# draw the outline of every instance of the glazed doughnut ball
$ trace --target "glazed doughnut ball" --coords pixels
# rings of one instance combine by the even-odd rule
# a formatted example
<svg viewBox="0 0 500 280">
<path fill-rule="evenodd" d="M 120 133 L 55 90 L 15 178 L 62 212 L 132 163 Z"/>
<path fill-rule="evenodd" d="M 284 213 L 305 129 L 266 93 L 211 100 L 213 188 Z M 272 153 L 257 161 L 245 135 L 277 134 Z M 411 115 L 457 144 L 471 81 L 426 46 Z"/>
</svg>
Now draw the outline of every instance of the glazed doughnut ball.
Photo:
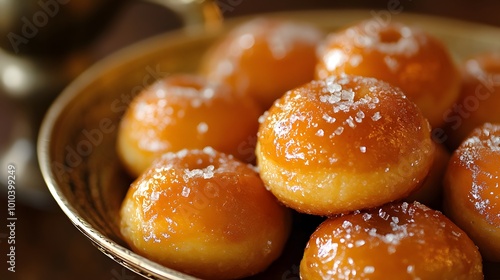
<svg viewBox="0 0 500 280">
<path fill-rule="evenodd" d="M 330 218 L 320 225 L 311 237 L 306 247 L 303 258 L 300 264 L 300 275 L 302 280 L 357 279 L 383 280 L 390 279 L 429 279 L 452 280 L 459 279 L 468 280 L 483 279 L 481 256 L 477 248 L 467 235 L 440 212 L 429 208 L 417 202 L 413 203 L 402 202 L 388 205 L 366 211 L 356 212 L 336 218 Z"/>
<path fill-rule="evenodd" d="M 245 96 L 249 96 L 258 102 L 264 110 L 268 109 L 274 101 L 290 89 L 299 86 L 312 80 L 314 76 L 314 70 L 317 62 L 316 51 L 317 46 L 323 38 L 323 34 L 316 28 L 307 24 L 278 19 L 258 18 L 245 23 L 235 28 L 219 42 L 214 45 L 207 53 L 201 63 L 201 73 L 207 76 L 209 80 L 220 81 L 230 84 L 236 91 Z"/>
<path fill-rule="evenodd" d="M 416 105 L 412 102 L 398 89 L 382 81 L 365 77 L 341 75 L 311 82 L 288 92 L 274 104 L 272 108 L 261 118 L 262 122 L 259 129 L 256 153 L 261 176 L 268 187 L 284 204 L 300 212 L 319 215 L 329 215 L 377 206 L 406 197 L 424 180 L 433 162 L 434 146 L 430 138 L 430 126 Z"/>
<path fill-rule="evenodd" d="M 475 129 L 471 133 L 453 154 L 448 166 L 444 183 L 444 208 L 447 215 L 471 237 L 480 249 L 484 259 L 500 263 L 500 125 L 487 123 Z"/>
<path fill-rule="evenodd" d="M 390 83 L 395 86 L 400 87 L 410 100 L 416 103 L 430 123 L 434 128 L 444 123 L 443 114 L 457 99 L 460 85 L 460 74 L 446 47 L 439 40 L 419 29 L 398 23 L 379 24 L 374 21 L 365 21 L 339 32 L 329 35 L 319 50 L 319 61 L 316 71 L 317 78 L 325 78 L 330 75 L 343 73 L 377 78 Z"/>
<path fill-rule="evenodd" d="M 243 96 L 236 95 L 227 85 L 212 83 L 199 76 L 187 74 L 176 74 L 158 81 L 136 96 L 125 113 L 121 121 L 117 138 L 117 145 L 118 153 L 124 165 L 132 175 L 138 176 L 160 155 L 166 152 L 175 152 L 186 148 L 191 149 L 202 149 L 206 146 L 210 146 L 219 151 L 231 154 L 244 161 L 250 162 L 255 159 L 254 152 L 259 118 L 261 111 L 253 101 Z"/>
<path fill-rule="evenodd" d="M 176 153 L 167 153 L 160 158 L 140 177 L 131 186 L 122 204 L 120 228 L 124 239 L 134 251 L 167 267 L 205 279 L 235 279 L 255 274 L 267 268 L 273 261 L 279 257 L 289 234 L 290 226 L 289 210 L 280 205 L 272 194 L 266 190 L 261 180 L 252 167 L 239 161 L 228 155 L 217 152 L 209 147 L 202 150 L 183 150 Z"/>
<path fill-rule="evenodd" d="M 498 104 L 500 104 L 500 52 L 488 52 L 477 54 L 464 62 L 462 66 L 462 86 L 460 96 L 457 102 L 445 113 L 446 128 L 449 146 L 454 150 L 470 133 L 475 128 L 486 122 L 496 123 L 500 123 L 500 114 L 498 114 Z"/>
</svg>

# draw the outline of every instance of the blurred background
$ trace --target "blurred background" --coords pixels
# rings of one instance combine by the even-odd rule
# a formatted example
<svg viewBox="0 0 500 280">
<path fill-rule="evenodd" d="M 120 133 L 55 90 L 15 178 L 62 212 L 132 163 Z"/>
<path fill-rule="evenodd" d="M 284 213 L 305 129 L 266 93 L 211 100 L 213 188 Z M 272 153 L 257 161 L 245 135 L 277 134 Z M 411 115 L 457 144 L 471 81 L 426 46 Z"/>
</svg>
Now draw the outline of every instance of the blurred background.
<svg viewBox="0 0 500 280">
<path fill-rule="evenodd" d="M 55 203 L 48 192 L 38 169 L 35 144 L 39 126 L 47 108 L 62 89 L 85 69 L 98 60 L 128 45 L 154 35 L 180 28 L 183 22 L 175 13 L 153 2 L 175 2 L 175 0 L 132 1 L 116 0 L 52 0 L 30 1 L 0 0 L 0 167 L 2 190 L 0 197 L 0 220 L 6 222 L 7 208 L 7 166 L 10 162 L 16 165 L 16 273 L 8 273 L 6 261 L 8 229 L 2 226 L 0 230 L 0 279 L 71 279 L 138 280 L 142 278 L 123 268 L 96 249 L 70 222 Z M 472 21 L 500 27 L 500 2 L 492 0 L 472 1 L 458 0 L 385 0 L 381 1 L 291 0 L 216 0 L 226 19 L 235 17 L 275 11 L 321 9 L 365 9 L 369 18 L 371 11 L 381 11 L 398 2 L 403 8 L 403 13 L 421 13 Z"/>
</svg>

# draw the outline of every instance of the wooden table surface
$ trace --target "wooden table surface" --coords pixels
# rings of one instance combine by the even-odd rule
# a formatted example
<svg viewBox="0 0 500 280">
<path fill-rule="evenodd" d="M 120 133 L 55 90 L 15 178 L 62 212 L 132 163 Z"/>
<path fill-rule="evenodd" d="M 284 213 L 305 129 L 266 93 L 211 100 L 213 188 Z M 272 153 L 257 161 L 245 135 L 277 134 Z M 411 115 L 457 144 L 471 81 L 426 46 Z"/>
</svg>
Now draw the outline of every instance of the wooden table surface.
<svg viewBox="0 0 500 280">
<path fill-rule="evenodd" d="M 138 280 L 142 278 L 123 268 L 97 250 L 70 222 L 54 202 L 41 209 L 18 201 L 17 208 L 17 217 L 16 240 L 17 252 L 16 273 L 7 273 L 6 268 L 5 255 L 7 242 L 5 229 L 0 229 L 0 263 L 0 279 L 44 280 L 49 279 Z M 226 9 L 224 16 L 228 18 L 263 12 L 288 10 L 366 8 L 368 18 L 370 10 L 381 11 L 391 4 L 398 3 L 403 7 L 403 12 L 414 12 L 455 18 L 484 23 L 500 27 L 500 2 L 491 0 L 475 1 L 461 1 L 401 0 L 371 1 L 352 0 L 348 1 L 318 0 L 307 1 L 301 0 L 283 0 L 275 1 L 253 0 L 217 0 L 220 5 L 232 5 L 230 9 Z M 149 36 L 174 29 L 179 27 L 179 21 L 169 12 L 152 5 L 139 2 L 131 2 L 123 8 L 119 15 L 92 46 L 90 50 L 98 59 L 122 47 Z M 5 197 L 1 196 L 0 205 L 6 205 Z"/>
</svg>

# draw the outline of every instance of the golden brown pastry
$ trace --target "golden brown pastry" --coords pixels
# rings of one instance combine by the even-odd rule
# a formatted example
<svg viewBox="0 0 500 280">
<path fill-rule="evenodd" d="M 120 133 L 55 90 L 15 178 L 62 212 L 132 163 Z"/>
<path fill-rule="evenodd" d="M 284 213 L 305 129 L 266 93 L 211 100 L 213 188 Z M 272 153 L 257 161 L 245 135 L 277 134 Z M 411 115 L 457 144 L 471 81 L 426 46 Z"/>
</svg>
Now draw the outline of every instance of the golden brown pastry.
<svg viewBox="0 0 500 280">
<path fill-rule="evenodd" d="M 423 181 L 433 161 L 434 146 L 430 138 L 430 126 L 416 105 L 412 102 L 398 89 L 384 82 L 371 78 L 342 75 L 312 82 L 290 91 L 277 101 L 263 118 L 259 129 L 256 155 L 262 178 L 271 191 L 286 205 L 301 212 L 319 215 L 328 215 L 379 206 L 385 203 L 406 197 Z"/>
<path fill-rule="evenodd" d="M 400 87 L 410 100 L 416 103 L 430 123 L 434 128 L 444 123 L 443 113 L 457 100 L 460 84 L 460 74 L 446 47 L 437 39 L 422 30 L 399 23 L 393 22 L 383 25 L 375 24 L 371 21 L 364 21 L 341 31 L 330 35 L 320 49 L 320 57 L 316 72 L 317 78 L 324 78 L 330 75 L 343 73 L 377 78 L 390 83 L 395 86 Z"/>
<path fill-rule="evenodd" d="M 320 225 L 310 239 L 305 250 L 300 266 L 300 275 L 302 280 L 357 279 L 383 280 L 390 279 L 429 279 L 452 280 L 458 279 L 469 280 L 483 279 L 481 256 L 477 248 L 467 235 L 440 212 L 431 209 L 417 202 L 413 203 L 403 202 L 385 205 L 381 207 L 365 211 L 360 211 L 335 218 L 330 218 Z"/>
<path fill-rule="evenodd" d="M 448 166 L 444 182 L 444 206 L 445 212 L 456 224 L 462 228 L 479 247 L 484 259 L 496 262 L 500 262 L 500 125 L 487 123 L 475 129 L 470 134 L 453 154 Z"/>
<path fill-rule="evenodd" d="M 158 160 L 140 177 L 131 186 L 122 204 L 120 228 L 124 239 L 134 251 L 162 265 L 205 279 L 235 279 L 255 274 L 264 270 L 280 255 L 288 236 L 290 228 L 290 218 L 289 211 L 278 203 L 271 193 L 266 190 L 260 178 L 253 168 L 227 155 L 217 152 L 211 148 L 200 150 L 183 150 L 176 153 L 167 153 Z"/>
<path fill-rule="evenodd" d="M 214 45 L 207 53 L 201 63 L 201 71 L 209 80 L 221 81 L 230 85 L 240 94 L 251 97 L 257 101 L 264 110 L 268 109 L 274 101 L 290 89 L 305 83 L 313 79 L 315 66 L 317 62 L 316 53 L 317 46 L 323 38 L 323 34 L 316 28 L 307 24 L 278 19 L 258 18 L 247 22 L 235 28 L 219 42 Z"/>
<path fill-rule="evenodd" d="M 464 62 L 462 66 L 462 86 L 460 96 L 456 102 L 445 113 L 446 134 L 443 138 L 452 149 L 456 149 L 461 142 L 465 139 L 472 130 L 486 122 L 500 123 L 500 115 L 498 112 L 500 101 L 500 52 L 487 52 L 477 54 Z"/>
<path fill-rule="evenodd" d="M 253 101 L 243 96 L 236 95 L 227 85 L 212 83 L 201 77 L 190 74 L 175 74 L 158 81 L 144 90 L 133 100 L 121 121 L 117 139 L 118 153 L 124 164 L 131 174 L 137 176 L 143 172 L 158 156 L 166 152 L 173 152 L 185 149 L 202 149 L 206 146 L 210 146 L 219 151 L 231 154 L 244 161 L 252 161 L 255 157 L 252 149 L 255 145 L 258 120 L 261 111 Z"/>
</svg>

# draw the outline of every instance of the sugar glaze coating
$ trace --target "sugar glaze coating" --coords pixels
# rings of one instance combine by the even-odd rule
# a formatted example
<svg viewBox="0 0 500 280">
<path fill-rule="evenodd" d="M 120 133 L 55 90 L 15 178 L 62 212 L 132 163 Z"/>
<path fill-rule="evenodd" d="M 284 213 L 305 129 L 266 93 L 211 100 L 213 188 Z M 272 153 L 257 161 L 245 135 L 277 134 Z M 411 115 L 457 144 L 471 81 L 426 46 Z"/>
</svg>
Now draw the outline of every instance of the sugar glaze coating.
<svg viewBox="0 0 500 280">
<path fill-rule="evenodd" d="M 338 217 L 330 218 L 320 225 L 307 244 L 300 266 L 301 280 L 360 279 L 384 280 L 389 279 L 441 279 L 445 280 L 460 279 L 483 279 L 481 257 L 477 248 L 464 232 L 441 213 L 431 209 L 417 202 L 413 203 L 400 202 L 365 211 L 359 211 Z"/>
<path fill-rule="evenodd" d="M 141 176 L 132 184 L 122 204 L 120 226 L 124 239 L 134 251 L 167 267 L 188 273 L 204 279 L 232 279 L 245 277 L 265 270 L 281 253 L 290 231 L 290 215 L 289 210 L 280 205 L 272 194 L 267 191 L 258 175 L 253 168 L 229 155 L 223 154 L 210 148 L 199 150 L 182 150 L 176 153 L 167 153 L 160 158 Z"/>
<path fill-rule="evenodd" d="M 403 198 L 419 185 L 426 175 L 433 161 L 434 146 L 430 139 L 430 126 L 414 103 L 407 99 L 402 92 L 388 84 L 375 79 L 356 76 L 341 75 L 311 82 L 288 92 L 261 118 L 256 155 L 262 178 L 271 191 L 286 205 L 301 212 L 320 215 L 328 215 L 378 206 L 391 201 Z"/>
<path fill-rule="evenodd" d="M 458 225 L 464 229 L 479 247 L 485 259 L 496 262 L 500 261 L 500 124 L 485 123 L 485 124 L 473 130 L 453 154 L 446 171 L 444 183 L 444 205 L 445 213 Z"/>
</svg>

